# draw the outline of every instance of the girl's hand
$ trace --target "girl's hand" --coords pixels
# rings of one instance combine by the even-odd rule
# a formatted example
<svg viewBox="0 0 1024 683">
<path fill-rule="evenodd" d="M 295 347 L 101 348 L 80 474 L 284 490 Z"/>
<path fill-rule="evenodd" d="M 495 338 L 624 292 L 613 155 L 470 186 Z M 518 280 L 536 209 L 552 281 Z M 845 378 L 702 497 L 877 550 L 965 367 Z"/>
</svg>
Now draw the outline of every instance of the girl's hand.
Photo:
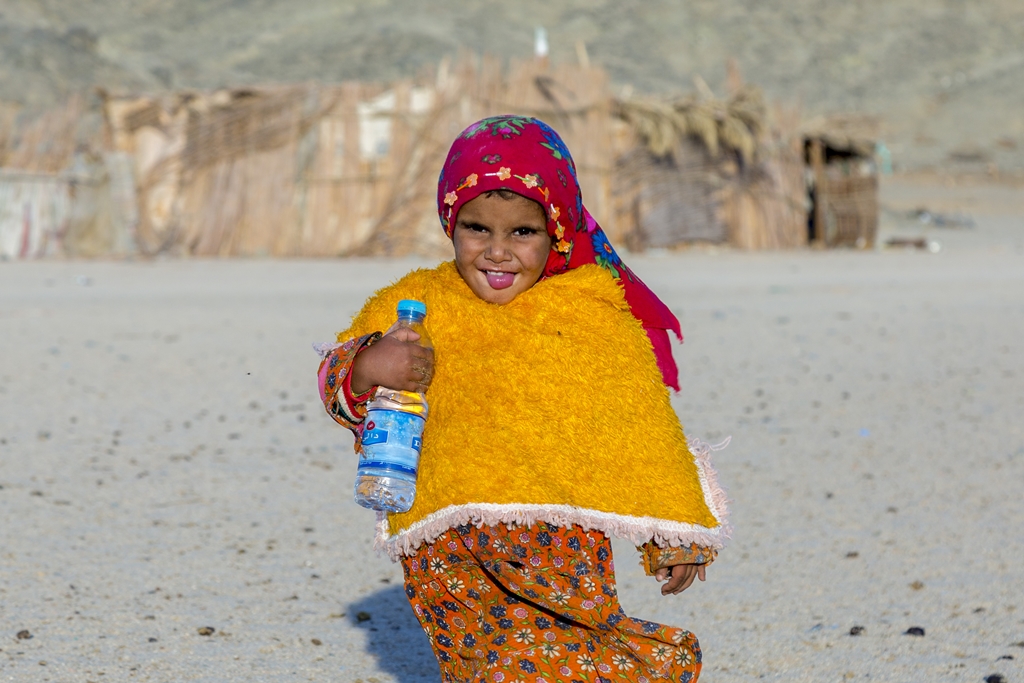
<svg viewBox="0 0 1024 683">
<path fill-rule="evenodd" d="M 433 350 L 424 348 L 415 343 L 420 336 L 408 328 L 392 328 L 379 341 L 360 352 L 353 363 L 351 385 L 354 394 L 361 395 L 376 385 L 404 391 L 425 392 L 431 383 L 434 371 Z"/>
<path fill-rule="evenodd" d="M 659 569 L 655 572 L 655 579 L 660 582 L 668 580 L 661 588 L 661 595 L 679 594 L 690 586 L 696 576 L 702 582 L 706 580 L 706 565 L 681 564 Z"/>
</svg>

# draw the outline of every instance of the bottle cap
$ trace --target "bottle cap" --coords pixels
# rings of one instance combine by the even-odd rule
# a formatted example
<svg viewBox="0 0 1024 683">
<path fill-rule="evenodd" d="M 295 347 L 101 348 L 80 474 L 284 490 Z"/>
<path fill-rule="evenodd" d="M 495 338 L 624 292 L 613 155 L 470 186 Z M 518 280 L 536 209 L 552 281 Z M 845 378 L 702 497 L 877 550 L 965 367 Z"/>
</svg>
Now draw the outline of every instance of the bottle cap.
<svg viewBox="0 0 1024 683">
<path fill-rule="evenodd" d="M 424 303 L 417 300 L 406 299 L 398 302 L 397 308 L 397 312 L 399 315 L 411 313 L 426 317 L 426 307 Z"/>
</svg>

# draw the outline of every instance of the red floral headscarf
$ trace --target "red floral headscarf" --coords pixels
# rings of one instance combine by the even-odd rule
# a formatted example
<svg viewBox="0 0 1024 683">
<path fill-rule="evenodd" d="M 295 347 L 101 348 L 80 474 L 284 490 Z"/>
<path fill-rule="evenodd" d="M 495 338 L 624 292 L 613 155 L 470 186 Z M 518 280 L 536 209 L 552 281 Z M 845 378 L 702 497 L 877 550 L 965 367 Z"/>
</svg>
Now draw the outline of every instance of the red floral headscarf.
<svg viewBox="0 0 1024 683">
<path fill-rule="evenodd" d="M 583 265 L 596 263 L 609 271 L 623 287 L 626 299 L 635 317 L 641 321 L 651 341 L 665 384 L 679 391 L 678 376 L 667 331 L 671 330 L 682 339 L 678 320 L 661 300 L 622 262 L 598 224 L 584 207 L 573 160 L 562 138 L 545 123 L 535 118 L 508 115 L 487 118 L 470 125 L 453 143 L 438 181 L 438 209 L 443 228 L 450 239 L 460 207 L 484 192 L 502 189 L 509 190 L 540 203 L 547 215 L 547 228 L 554 241 L 542 277 L 551 277 Z"/>
</svg>

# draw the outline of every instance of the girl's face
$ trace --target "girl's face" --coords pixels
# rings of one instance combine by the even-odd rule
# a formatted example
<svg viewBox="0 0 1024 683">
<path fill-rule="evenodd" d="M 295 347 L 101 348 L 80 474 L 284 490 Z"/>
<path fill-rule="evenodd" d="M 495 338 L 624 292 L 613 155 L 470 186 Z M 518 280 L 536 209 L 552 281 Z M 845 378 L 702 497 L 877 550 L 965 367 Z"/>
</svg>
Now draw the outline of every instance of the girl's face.
<svg viewBox="0 0 1024 683">
<path fill-rule="evenodd" d="M 519 195 L 509 193 L 504 196 L 485 193 L 464 204 L 458 213 L 453 236 L 457 269 L 465 282 L 480 299 L 495 304 L 506 304 L 535 284 L 541 277 L 553 242 L 547 231 L 546 215 L 540 204 Z"/>
</svg>

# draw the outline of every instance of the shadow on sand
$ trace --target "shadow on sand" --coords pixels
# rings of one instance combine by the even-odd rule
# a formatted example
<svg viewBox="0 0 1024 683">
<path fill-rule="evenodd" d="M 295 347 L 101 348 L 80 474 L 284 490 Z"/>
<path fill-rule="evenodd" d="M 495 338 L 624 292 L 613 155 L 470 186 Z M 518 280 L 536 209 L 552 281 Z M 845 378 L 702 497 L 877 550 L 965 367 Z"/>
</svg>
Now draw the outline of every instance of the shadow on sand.
<svg viewBox="0 0 1024 683">
<path fill-rule="evenodd" d="M 368 653 L 374 657 L 379 668 L 402 683 L 436 682 L 441 679 L 437 663 L 429 643 L 412 610 L 401 585 L 387 587 L 350 604 L 348 615 L 356 627 L 367 632 L 366 648 Z M 364 621 L 359 621 L 359 613 L 363 613 Z"/>
</svg>

